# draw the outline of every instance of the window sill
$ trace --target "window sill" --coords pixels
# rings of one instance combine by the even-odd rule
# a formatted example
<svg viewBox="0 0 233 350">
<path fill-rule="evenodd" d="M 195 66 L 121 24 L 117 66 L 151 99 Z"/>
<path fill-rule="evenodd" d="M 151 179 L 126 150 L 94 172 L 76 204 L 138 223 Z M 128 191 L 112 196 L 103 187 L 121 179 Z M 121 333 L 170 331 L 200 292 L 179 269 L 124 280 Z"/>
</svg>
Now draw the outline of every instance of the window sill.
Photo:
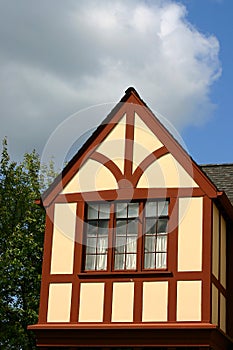
<svg viewBox="0 0 233 350">
<path fill-rule="evenodd" d="M 140 277 L 138 278 L 145 277 L 173 277 L 173 273 L 170 271 L 164 270 L 161 270 L 157 271 L 139 271 L 141 272 L 133 271 L 118 271 L 106 272 L 102 271 L 86 272 L 82 272 L 77 275 L 80 279 L 97 278 L 119 278 Z"/>
</svg>

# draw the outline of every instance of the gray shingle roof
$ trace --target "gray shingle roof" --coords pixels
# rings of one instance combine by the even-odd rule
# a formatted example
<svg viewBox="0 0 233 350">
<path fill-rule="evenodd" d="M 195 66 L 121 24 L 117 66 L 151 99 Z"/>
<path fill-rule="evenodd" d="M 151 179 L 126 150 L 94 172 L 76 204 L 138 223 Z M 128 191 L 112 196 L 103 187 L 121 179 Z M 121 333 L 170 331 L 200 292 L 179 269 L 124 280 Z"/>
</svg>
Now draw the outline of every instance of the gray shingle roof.
<svg viewBox="0 0 233 350">
<path fill-rule="evenodd" d="M 225 191 L 232 205 L 233 205 L 233 164 L 211 164 L 207 165 L 200 165 L 200 167 L 204 172 L 216 186 L 220 191 Z"/>
</svg>

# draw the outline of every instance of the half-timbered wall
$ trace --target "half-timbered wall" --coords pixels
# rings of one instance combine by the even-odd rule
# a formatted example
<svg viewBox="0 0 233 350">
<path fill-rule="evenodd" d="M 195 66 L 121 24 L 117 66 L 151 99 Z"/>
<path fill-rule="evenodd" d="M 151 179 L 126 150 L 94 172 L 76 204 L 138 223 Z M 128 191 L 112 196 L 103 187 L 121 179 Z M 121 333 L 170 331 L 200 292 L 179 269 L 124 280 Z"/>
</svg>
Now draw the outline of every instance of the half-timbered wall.
<svg viewBox="0 0 233 350">
<path fill-rule="evenodd" d="M 170 244 L 171 254 L 177 255 L 177 266 L 172 266 L 171 271 L 155 274 L 151 276 L 146 274 L 137 276 L 134 272 L 132 278 L 113 274 L 110 280 L 106 281 L 103 273 L 98 279 L 92 273 L 87 280 L 88 275 L 82 276 L 82 270 L 79 271 L 80 275 L 79 295 L 74 296 L 79 300 L 78 317 L 77 322 L 105 322 L 109 315 L 104 315 L 104 305 L 111 313 L 110 322 L 134 322 L 137 312 L 140 316 L 138 321 L 147 322 L 186 321 L 201 321 L 203 312 L 202 291 L 203 282 L 202 275 L 202 243 L 203 229 L 202 224 L 203 200 L 200 196 L 193 198 L 180 198 L 178 207 L 180 224 L 176 232 L 170 232 L 173 237 L 173 242 L 178 249 L 177 254 Z M 74 235 L 76 203 L 57 203 L 55 207 L 55 217 L 52 242 L 51 269 L 51 275 L 57 274 L 64 275 L 61 283 L 50 283 L 49 286 L 47 322 L 69 322 L 72 302 L 72 284 L 70 280 L 77 277 L 73 275 L 72 263 L 74 259 L 75 252 L 73 239 Z M 198 273 L 191 279 L 184 273 L 189 271 Z M 65 217 L 57 214 L 61 209 L 68 210 Z M 63 217 L 62 227 L 58 225 Z M 184 206 L 184 202 L 189 202 L 189 206 Z M 168 309 L 174 309 L 172 314 Z M 68 274 L 72 274 L 69 279 Z"/>
<path fill-rule="evenodd" d="M 48 302 L 45 322 L 65 322 L 96 323 L 171 322 L 202 321 L 208 319 L 208 308 L 202 298 L 206 294 L 207 306 L 210 302 L 206 277 L 203 265 L 203 245 L 205 241 L 204 235 L 210 235 L 203 221 L 208 200 L 189 171 L 190 163 L 185 169 L 137 113 L 123 113 L 118 122 L 101 142 L 89 151 L 88 157 L 80 163 L 79 169 L 65 186 L 58 197 L 54 207 L 51 241 L 50 269 L 48 279 Z M 103 193 L 107 191 L 110 200 L 114 190 L 118 190 L 119 199 L 147 200 L 148 195 L 151 199 L 167 199 L 169 203 L 169 219 L 167 269 L 158 271 L 144 270 L 124 273 L 115 271 L 87 272 L 83 270 L 83 254 L 82 239 L 84 226 L 80 222 L 85 222 L 85 203 L 104 200 L 98 195 L 92 197 L 91 193 Z M 221 249 L 224 249 L 224 221 L 221 220 Z M 223 257 L 219 261 L 221 283 L 224 283 L 223 270 Z M 223 306 L 223 296 L 220 295 L 218 302 Z M 223 325 L 223 315 L 218 321 Z M 211 294 L 215 299 L 216 291 Z M 213 245 L 213 253 L 217 249 Z M 128 192 L 132 198 L 127 198 Z"/>
<path fill-rule="evenodd" d="M 79 295 L 74 295 L 78 300 L 78 314 L 76 322 L 106 322 L 107 317 L 110 322 L 155 322 L 178 321 L 203 321 L 204 303 L 202 302 L 203 288 L 202 259 L 203 231 L 203 197 L 194 197 L 192 198 L 179 198 L 178 203 L 178 214 L 179 226 L 169 233 L 172 237 L 169 246 L 169 256 L 175 255 L 175 264 L 170 261 L 169 266 L 169 271 L 160 272 L 145 271 L 140 274 L 132 273 L 132 278 L 127 276 L 121 276 L 121 273 L 113 273 L 110 279 L 106 280 L 103 272 L 100 276 L 93 274 L 83 274 L 82 269 L 78 270 L 79 276 L 73 276 L 73 266 L 74 256 L 78 254 L 77 245 L 75 253 L 74 249 L 75 245 L 73 240 L 75 233 L 77 204 L 75 203 L 61 203 L 55 204 L 55 214 L 52 239 L 51 267 L 50 274 L 53 280 L 57 278 L 57 283 L 49 283 L 47 322 L 70 322 L 70 316 L 72 304 L 76 304 L 72 290 L 72 281 L 75 277 L 79 285 L 78 291 Z M 196 273 L 193 275 L 188 275 L 189 270 Z M 59 284 L 59 275 L 64 276 Z M 104 314 L 106 308 L 111 315 Z M 220 302 L 223 306 L 223 300 L 220 295 Z M 212 295 L 214 299 L 217 288 Z M 67 220 L 62 220 L 64 214 Z"/>
<path fill-rule="evenodd" d="M 213 205 L 213 212 L 212 235 L 212 314 L 211 319 L 212 323 L 218 325 L 226 333 L 226 224 L 225 220 L 220 211 L 214 203 Z"/>
<path fill-rule="evenodd" d="M 227 349 L 227 338 L 223 334 L 227 332 L 226 321 L 226 298 L 229 302 L 226 256 L 227 240 L 225 215 L 218 201 L 220 193 L 200 169 L 153 115 L 134 91 L 130 90 L 125 101 L 108 116 L 106 125 L 101 125 L 71 162 L 62 175 L 62 180 L 54 185 L 46 195 L 43 203 L 47 211 L 40 308 L 38 325 L 31 327 L 38 332 L 42 346 L 78 346 L 135 347 L 171 346 L 171 348 L 193 346 L 206 348 L 215 344 L 212 349 Z M 128 228 L 134 217 L 134 242 L 126 247 L 131 238 L 127 231 L 124 252 L 120 249 L 116 251 L 117 231 L 119 220 L 127 222 Z M 88 226 L 97 227 L 94 246 L 88 245 L 92 238 Z M 123 216 L 118 216 L 116 208 L 124 203 L 127 208 Z M 116 257 L 131 261 L 122 265 L 116 265 Z M 106 213 L 100 211 L 102 203 L 109 205 Z M 94 220 L 90 213 L 94 207 L 95 213 Z M 153 215 L 149 213 L 149 203 L 153 209 Z M 162 202 L 166 210 L 158 210 Z M 147 229 L 151 219 L 153 230 Z M 134 215 L 128 209 L 131 204 Z M 98 238 L 102 231 L 104 238 Z M 145 242 L 157 242 L 150 245 Z"/>
</svg>

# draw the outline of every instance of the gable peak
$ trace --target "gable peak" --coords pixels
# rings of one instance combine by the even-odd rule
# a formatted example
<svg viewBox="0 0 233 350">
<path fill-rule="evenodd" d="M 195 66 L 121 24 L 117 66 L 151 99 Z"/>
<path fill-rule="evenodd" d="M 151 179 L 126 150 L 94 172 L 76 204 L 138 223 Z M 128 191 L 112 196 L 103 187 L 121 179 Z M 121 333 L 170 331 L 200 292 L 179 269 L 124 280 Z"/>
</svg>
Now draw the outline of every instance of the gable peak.
<svg viewBox="0 0 233 350">
<path fill-rule="evenodd" d="M 146 103 L 144 102 L 135 88 L 131 86 L 132 87 L 128 87 L 125 91 L 125 95 L 122 98 L 120 102 L 124 102 L 133 103 L 141 105 L 146 106 Z"/>
<path fill-rule="evenodd" d="M 140 97 L 138 93 L 134 87 L 131 86 L 129 87 L 125 90 L 125 94 L 128 95 L 132 93 L 136 94 L 140 99 Z"/>
</svg>

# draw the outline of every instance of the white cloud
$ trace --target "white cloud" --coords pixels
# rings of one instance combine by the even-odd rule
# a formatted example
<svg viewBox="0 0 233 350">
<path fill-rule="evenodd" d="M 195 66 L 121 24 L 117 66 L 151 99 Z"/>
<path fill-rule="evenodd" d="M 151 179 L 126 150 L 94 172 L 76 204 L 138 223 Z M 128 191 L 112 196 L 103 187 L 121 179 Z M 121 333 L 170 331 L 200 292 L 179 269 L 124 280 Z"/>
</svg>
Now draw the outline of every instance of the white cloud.
<svg viewBox="0 0 233 350">
<path fill-rule="evenodd" d="M 134 86 L 148 105 L 163 114 L 179 128 L 205 121 L 215 106 L 209 98 L 211 86 L 221 73 L 221 68 L 218 57 L 219 51 L 219 43 L 216 37 L 198 32 L 187 20 L 185 7 L 178 2 L 168 1 L 117 0 L 83 1 L 68 0 L 64 2 L 56 0 L 39 2 L 35 4 L 28 0 L 22 1 L 20 6 L 16 1 L 2 2 L 0 6 L 0 33 L 1 45 L 0 58 L 1 66 L 0 70 L 1 84 L 0 102 L 2 107 L 1 128 L 0 138 L 8 134 L 10 143 L 14 143 L 15 151 L 22 152 L 34 147 L 41 149 L 50 132 L 68 115 L 76 110 L 98 103 L 118 101 L 128 86 Z"/>
</svg>

